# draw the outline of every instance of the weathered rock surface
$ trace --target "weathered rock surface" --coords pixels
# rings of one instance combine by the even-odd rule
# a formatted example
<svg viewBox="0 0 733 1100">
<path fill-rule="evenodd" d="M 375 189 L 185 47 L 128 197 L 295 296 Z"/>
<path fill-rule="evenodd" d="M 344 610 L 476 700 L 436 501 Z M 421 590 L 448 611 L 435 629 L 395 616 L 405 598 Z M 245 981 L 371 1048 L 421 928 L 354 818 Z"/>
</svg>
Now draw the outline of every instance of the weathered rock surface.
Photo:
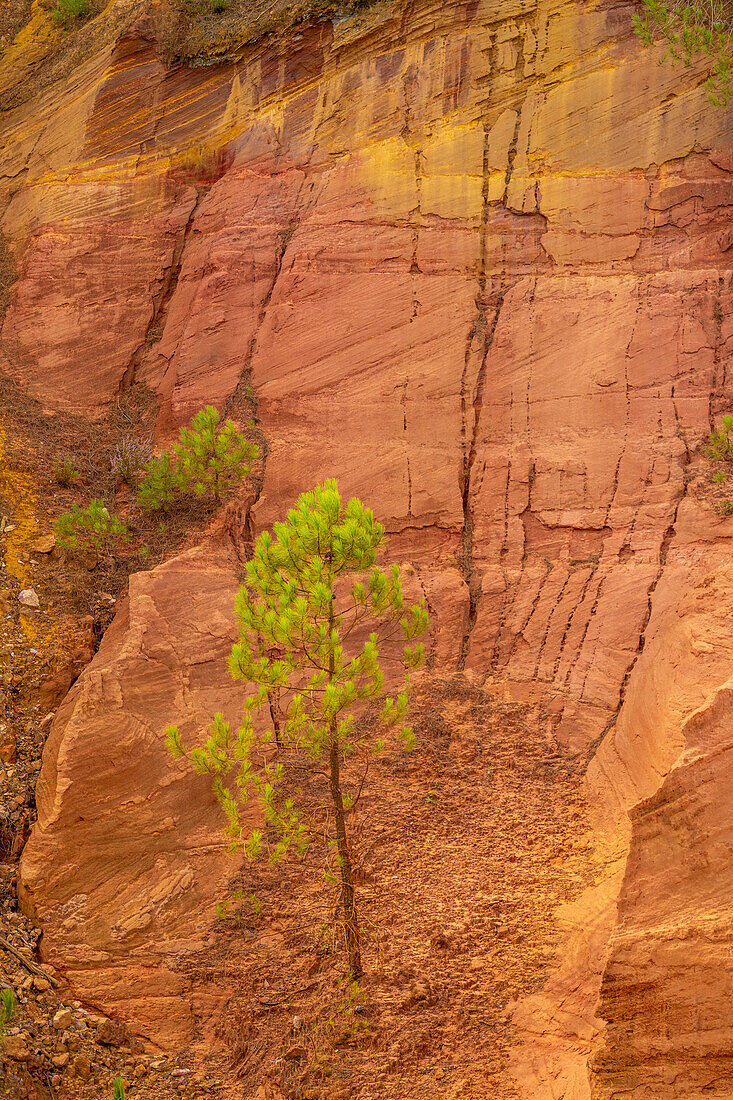
<svg viewBox="0 0 733 1100">
<path fill-rule="evenodd" d="M 415 561 L 432 610 L 438 663 L 547 706 L 562 746 L 578 752 L 600 743 L 589 779 L 599 814 L 599 886 L 561 915 L 570 937 L 542 997 L 517 1008 L 517 1024 L 531 1040 L 517 1054 L 514 1070 L 528 1097 L 618 1095 L 692 1096 L 705 1085 L 730 1092 L 724 1053 L 733 1015 L 723 989 L 729 873 L 725 864 L 726 701 L 731 646 L 725 633 L 727 529 L 686 499 L 691 457 L 718 414 L 729 408 L 733 321 L 731 112 L 711 110 L 700 71 L 659 65 L 631 36 L 631 6 L 471 2 L 384 5 L 360 36 L 347 21 L 307 28 L 281 45 L 254 46 L 218 67 L 165 70 L 148 17 L 3 124 L 0 212 L 20 272 L 1 332 L 6 370 L 50 406 L 99 414 L 124 385 L 143 379 L 159 393 L 161 437 L 209 400 L 223 406 L 240 383 L 254 387 L 269 454 L 253 522 L 261 530 L 318 477 L 337 476 L 344 494 L 360 494 L 387 523 L 393 556 Z M 39 788 L 39 824 L 23 859 L 23 887 L 44 926 L 44 951 L 66 958 L 78 990 L 167 1040 L 190 1027 L 182 980 L 168 963 L 207 927 L 204 911 L 225 866 L 199 857 L 218 835 L 215 810 L 183 774 L 172 783 L 157 731 L 184 707 L 191 732 L 234 697 L 223 660 L 232 634 L 233 565 L 209 549 L 133 580 L 129 605 L 58 713 Z M 704 578 L 719 572 L 717 598 Z"/>
<path fill-rule="evenodd" d="M 164 1042 L 190 1035 L 191 1020 L 186 981 L 175 969 L 180 953 L 200 947 L 214 919 L 212 904 L 223 893 L 233 860 L 224 854 L 219 807 L 209 787 L 185 767 L 175 768 L 165 749 L 161 728 L 167 720 L 180 722 L 183 735 L 192 741 L 203 736 L 216 709 L 235 722 L 241 710 L 242 693 L 228 675 L 227 660 L 234 637 L 232 606 L 237 586 L 234 555 L 204 547 L 180 556 L 160 569 L 132 577 L 129 600 L 108 631 L 92 665 L 77 682 L 57 712 L 44 753 L 44 764 L 37 790 L 38 822 L 23 858 L 23 897 L 44 927 L 44 958 L 62 959 L 78 994 L 95 1004 L 102 997 L 106 1010 Z"/>
<path fill-rule="evenodd" d="M 640 655 L 615 728 L 603 741 L 588 770 L 589 802 L 597 829 L 599 881 L 559 915 L 566 934 L 555 975 L 545 989 L 518 1006 L 514 1018 L 530 1048 L 518 1048 L 514 1069 L 527 1095 L 550 1096 L 560 1081 L 574 1100 L 628 1094 L 667 1097 L 730 1094 L 733 1082 L 725 1051 L 733 1027 L 730 997 L 730 896 L 726 834 L 729 808 L 719 785 L 726 783 L 730 720 L 726 716 L 733 638 L 727 609 L 732 585 L 730 532 L 703 507 L 688 501 L 682 503 Z"/>
</svg>

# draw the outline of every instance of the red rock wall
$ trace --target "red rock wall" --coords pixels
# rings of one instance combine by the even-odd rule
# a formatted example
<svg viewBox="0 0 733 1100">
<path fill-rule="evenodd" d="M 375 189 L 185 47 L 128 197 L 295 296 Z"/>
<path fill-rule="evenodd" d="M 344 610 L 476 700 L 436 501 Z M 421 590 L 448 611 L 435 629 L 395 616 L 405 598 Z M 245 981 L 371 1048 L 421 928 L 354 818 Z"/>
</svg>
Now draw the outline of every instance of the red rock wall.
<svg viewBox="0 0 733 1100">
<path fill-rule="evenodd" d="M 344 494 L 360 494 L 388 523 L 393 555 L 415 561 L 436 622 L 438 663 L 549 706 L 559 741 L 575 751 L 604 740 L 603 804 L 618 807 L 602 830 L 610 874 L 602 901 L 588 897 L 567 919 L 586 946 L 564 959 L 544 1005 L 554 1024 L 527 1023 L 539 1052 L 549 1042 L 555 1082 L 566 1074 L 567 1098 L 590 1095 L 586 1062 L 602 1041 L 594 1011 L 621 877 L 626 873 L 618 918 L 644 932 L 662 918 L 633 900 L 639 883 L 657 875 L 645 837 L 671 820 L 673 754 L 657 755 L 654 728 L 640 727 L 632 782 L 612 747 L 635 722 L 648 680 L 647 638 L 653 623 L 662 653 L 669 629 L 656 612 L 679 540 L 690 456 L 730 397 L 726 370 L 733 350 L 731 112 L 714 111 L 705 99 L 700 70 L 660 66 L 631 36 L 631 5 L 471 1 L 382 6 L 361 31 L 349 22 L 306 29 L 282 47 L 253 48 L 236 63 L 167 72 L 157 57 L 154 22 L 146 18 L 62 85 L 7 118 L 0 181 L 3 232 L 14 246 L 20 274 L 1 333 L 6 369 L 49 405 L 98 414 L 132 380 L 146 380 L 159 393 L 161 436 L 209 400 L 223 406 L 241 378 L 252 380 L 270 453 L 254 523 L 263 528 L 320 476 L 338 476 Z M 24 883 L 60 952 L 77 934 L 59 918 L 65 901 L 47 870 L 76 842 L 63 821 L 65 800 L 73 800 L 74 756 L 69 747 L 43 766 L 60 774 L 54 813 L 45 807 L 23 867 Z M 619 942 L 611 947 L 599 1011 L 615 1013 L 606 1042 L 632 1060 L 626 1033 L 655 1003 L 638 999 L 622 975 L 634 971 Z M 717 555 L 714 534 L 688 532 L 696 569 L 682 583 L 697 584 Z M 55 742 L 68 745 L 81 693 L 90 690 L 101 655 L 56 724 Z M 516 1072 L 534 1097 L 547 1085 L 549 1070 L 534 1078 L 528 1054 Z M 614 1054 L 598 1053 L 597 1087 L 614 1089 Z M 580 1039 L 556 1006 L 573 989 Z M 142 755 L 163 712 L 163 703 L 138 730 Z M 114 923 L 109 912 L 98 932 L 100 951 L 111 956 Z M 196 664 L 195 647 L 179 650 L 177 677 Z M 189 866 L 185 852 L 166 849 L 172 875 Z M 140 929 L 135 951 L 151 965 L 150 933 Z M 139 585 L 178 584 L 174 567 Z M 634 811 L 629 835 L 625 811 L 653 794 L 659 801 Z M 115 668 L 129 642 L 119 626 Z M 657 1075 L 655 1096 L 675 1094 Z M 139 797 L 137 776 L 120 799 Z"/>
</svg>

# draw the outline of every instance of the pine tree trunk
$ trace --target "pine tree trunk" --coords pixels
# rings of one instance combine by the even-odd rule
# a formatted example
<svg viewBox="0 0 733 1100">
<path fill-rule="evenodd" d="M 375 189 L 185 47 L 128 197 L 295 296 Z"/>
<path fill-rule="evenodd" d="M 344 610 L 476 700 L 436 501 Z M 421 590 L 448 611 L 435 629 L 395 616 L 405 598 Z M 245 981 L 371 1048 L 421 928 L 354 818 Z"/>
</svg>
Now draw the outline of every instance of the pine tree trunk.
<svg viewBox="0 0 733 1100">
<path fill-rule="evenodd" d="M 361 959 L 360 942 L 352 869 L 348 844 L 344 810 L 341 790 L 338 748 L 336 743 L 334 729 L 330 750 L 330 787 L 335 810 L 336 835 L 343 896 L 343 910 L 348 957 L 349 973 L 352 980 L 360 978 L 363 972 Z"/>
<path fill-rule="evenodd" d="M 330 724 L 330 788 L 334 806 L 337 846 L 342 884 L 343 910 L 350 979 L 356 980 L 363 976 L 359 934 L 352 869 L 348 844 L 342 794 L 341 790 L 338 743 L 336 719 L 332 717 Z M 333 642 L 335 594 L 333 590 L 333 577 L 331 577 L 331 601 L 329 611 L 329 681 L 333 680 L 335 673 Z M 331 565 L 332 557 L 332 546 L 327 559 Z"/>
</svg>

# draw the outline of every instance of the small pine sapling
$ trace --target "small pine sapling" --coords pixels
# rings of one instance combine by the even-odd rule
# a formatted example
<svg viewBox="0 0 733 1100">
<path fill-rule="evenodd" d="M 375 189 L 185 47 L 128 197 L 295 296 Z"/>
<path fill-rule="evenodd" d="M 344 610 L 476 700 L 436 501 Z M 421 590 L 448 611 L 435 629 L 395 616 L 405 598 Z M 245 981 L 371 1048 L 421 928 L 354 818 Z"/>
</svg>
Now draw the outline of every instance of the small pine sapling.
<svg viewBox="0 0 733 1100">
<path fill-rule="evenodd" d="M 370 701 L 382 701 L 378 725 L 394 731 L 406 750 L 414 745 L 413 731 L 406 724 L 411 671 L 422 663 L 425 648 L 417 639 L 427 630 L 428 616 L 423 603 L 405 609 L 398 566 L 383 571 L 375 562 L 384 542 L 384 529 L 357 498 L 343 506 L 335 480 L 302 495 L 284 522 L 259 536 L 236 602 L 240 638 L 231 651 L 230 670 L 234 678 L 254 686 L 247 698 L 241 726 L 235 734 L 220 713 L 215 716 L 205 747 L 187 753 L 176 726 L 166 729 L 168 749 L 176 757 L 188 755 L 196 771 L 213 775 L 213 787 L 226 815 L 232 851 L 242 843 L 249 858 L 266 855 L 275 863 L 289 852 L 302 856 L 310 841 L 309 819 L 288 792 L 304 768 L 328 777 L 330 797 L 322 807 L 330 826 L 328 846 L 335 848 L 350 978 L 357 979 L 362 973 L 361 946 L 347 818 L 360 797 L 372 754 L 385 748 L 383 737 L 355 719 Z M 385 698 L 379 645 L 395 636 L 402 636 L 403 689 Z M 258 802 L 266 825 L 247 834 L 239 813 L 253 794 Z M 352 781 L 353 770 L 344 770 L 350 758 L 359 763 L 360 782 Z M 223 779 L 232 770 L 234 782 Z"/>
<path fill-rule="evenodd" d="M 733 438 L 731 438 L 731 430 L 733 426 L 733 416 L 727 415 L 722 418 L 720 431 L 711 431 L 709 438 L 709 443 L 704 449 L 704 453 L 709 460 L 716 462 L 733 459 Z"/>
<path fill-rule="evenodd" d="M 159 456 L 152 458 L 145 467 L 145 475 L 141 483 L 137 498 L 139 506 L 144 509 L 150 511 L 168 510 L 175 500 L 182 493 L 182 482 L 177 472 L 177 464 L 169 452 L 164 452 Z"/>
<path fill-rule="evenodd" d="M 138 496 L 138 505 L 147 510 L 167 510 L 185 493 L 192 491 L 199 497 L 211 495 L 217 504 L 240 482 L 248 475 L 259 452 L 258 447 L 247 440 L 232 420 L 228 419 L 222 424 L 218 411 L 210 405 L 194 416 L 190 427 L 182 427 L 172 452 L 165 451 L 147 463 Z"/>
<path fill-rule="evenodd" d="M 102 500 L 93 499 L 87 508 L 81 510 L 77 504 L 73 505 L 71 510 L 58 517 L 54 523 L 57 542 L 61 548 L 79 552 L 94 550 L 106 556 L 112 553 L 115 546 L 127 540 L 129 535 L 127 526 L 117 515 L 110 515 Z"/>
<path fill-rule="evenodd" d="M 190 428 L 182 428 L 179 435 L 179 442 L 173 447 L 177 460 L 177 470 L 185 486 L 193 489 L 198 496 L 211 494 L 217 503 L 230 492 L 233 487 L 246 477 L 258 452 L 258 448 L 248 442 L 232 420 L 227 419 L 222 425 L 219 412 L 213 406 L 208 406 L 193 417 Z"/>
<path fill-rule="evenodd" d="M 74 465 L 73 461 L 67 456 L 57 455 L 54 461 L 54 477 L 58 484 L 64 487 L 69 487 L 80 476 Z"/>
</svg>

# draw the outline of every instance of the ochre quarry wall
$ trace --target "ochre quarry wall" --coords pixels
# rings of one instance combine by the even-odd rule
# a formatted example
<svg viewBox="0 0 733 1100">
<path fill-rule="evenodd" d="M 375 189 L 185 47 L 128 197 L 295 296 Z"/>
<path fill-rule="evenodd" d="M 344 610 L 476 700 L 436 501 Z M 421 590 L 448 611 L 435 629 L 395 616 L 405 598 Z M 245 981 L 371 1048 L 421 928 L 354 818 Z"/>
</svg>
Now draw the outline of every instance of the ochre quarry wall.
<svg viewBox="0 0 733 1100">
<path fill-rule="evenodd" d="M 607 878 L 566 913 L 568 943 L 546 992 L 518 1007 L 517 1081 L 530 1097 L 666 1096 L 730 1095 L 733 1079 L 724 1054 L 733 1036 L 726 903 L 733 881 L 725 860 L 727 706 L 732 636 L 725 626 L 730 526 L 687 496 L 693 452 L 732 399 L 727 371 L 733 352 L 733 113 L 709 106 L 700 69 L 662 65 L 632 37 L 630 3 L 435 2 L 378 5 L 368 16 L 302 28 L 281 43 L 253 46 L 218 66 L 166 68 L 158 55 L 155 8 L 50 89 L 4 116 L 0 178 L 1 228 L 15 255 L 18 277 L 2 327 L 2 368 L 48 406 L 98 416 L 130 383 L 144 381 L 159 394 L 161 440 L 207 401 L 223 407 L 239 385 L 253 386 L 268 453 L 252 526 L 260 531 L 320 477 L 336 476 L 345 495 L 359 494 L 386 522 L 393 557 L 413 562 L 433 615 L 436 667 L 547 707 L 563 751 L 597 751 L 589 780 Z M 22 890 L 42 923 L 47 957 L 63 958 L 81 994 L 140 1021 L 162 1043 L 188 1035 L 188 1010 L 164 957 L 200 942 L 205 902 L 227 866 L 199 858 L 218 838 L 215 807 L 193 800 L 183 773 L 167 787 L 159 731 L 183 699 L 191 728 L 236 693 L 224 684 L 236 559 L 209 547 L 138 578 L 101 651 L 57 715 L 40 782 L 39 820 L 22 862 Z M 108 834 L 115 878 L 100 886 L 99 853 L 79 842 L 80 814 L 89 831 Z M 110 723 L 125 722 L 125 756 L 138 762 L 122 771 L 107 757 Z M 137 1001 L 115 984 L 122 966 L 141 975 Z M 176 887 L 152 898 L 149 886 L 162 867 Z"/>
</svg>

